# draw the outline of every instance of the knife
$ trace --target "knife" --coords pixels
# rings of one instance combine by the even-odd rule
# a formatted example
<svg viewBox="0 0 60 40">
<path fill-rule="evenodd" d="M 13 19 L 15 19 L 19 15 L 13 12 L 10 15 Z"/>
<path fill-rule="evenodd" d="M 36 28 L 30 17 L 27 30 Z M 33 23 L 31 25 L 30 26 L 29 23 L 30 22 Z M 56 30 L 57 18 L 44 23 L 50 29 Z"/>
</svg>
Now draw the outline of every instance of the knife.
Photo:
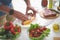
<svg viewBox="0 0 60 40">
<path fill-rule="evenodd" d="M 48 9 L 55 12 L 58 14 L 60 14 L 60 12 L 54 9 Z"/>
</svg>

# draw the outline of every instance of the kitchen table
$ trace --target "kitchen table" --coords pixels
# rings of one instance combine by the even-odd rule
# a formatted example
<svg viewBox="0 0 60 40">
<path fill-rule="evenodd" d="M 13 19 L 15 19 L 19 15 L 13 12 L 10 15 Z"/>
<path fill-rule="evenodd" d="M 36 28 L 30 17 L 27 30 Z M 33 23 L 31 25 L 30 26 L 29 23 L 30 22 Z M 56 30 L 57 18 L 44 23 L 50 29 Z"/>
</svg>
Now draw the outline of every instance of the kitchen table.
<svg viewBox="0 0 60 40">
<path fill-rule="evenodd" d="M 53 31 L 53 29 L 52 25 L 55 23 L 59 23 L 60 25 L 60 14 L 58 18 L 54 19 L 47 19 L 41 18 L 40 14 L 38 12 L 36 18 L 32 23 L 38 23 L 40 25 L 45 26 L 49 28 L 50 28 L 51 31 L 48 37 L 44 38 L 44 40 L 53 40 L 54 37 L 60 37 L 60 31 L 58 32 L 57 33 Z M 22 26 L 22 31 L 20 37 L 19 36 L 18 40 L 31 40 L 29 39 L 28 30 L 30 25 L 29 25 L 24 26 L 26 25 L 23 26 L 17 18 L 14 22 L 14 24 L 16 24 L 21 25 L 21 28 Z M 14 9 L 22 12 L 25 13 L 26 7 L 25 9 L 26 6 L 23 0 L 18 1 L 16 0 L 17 1 L 13 0 L 13 3 Z M 31 0 L 31 3 L 35 9 L 36 8 L 39 12 L 42 10 L 41 3 L 40 4 L 41 0 L 36 1 L 38 0 L 32 0 L 34 1 Z M 55 6 L 54 8 L 55 10 L 57 6 Z M 23 3 L 22 4 L 22 2 L 23 2 Z M 35 3 L 34 4 L 34 2 L 35 2 Z"/>
</svg>

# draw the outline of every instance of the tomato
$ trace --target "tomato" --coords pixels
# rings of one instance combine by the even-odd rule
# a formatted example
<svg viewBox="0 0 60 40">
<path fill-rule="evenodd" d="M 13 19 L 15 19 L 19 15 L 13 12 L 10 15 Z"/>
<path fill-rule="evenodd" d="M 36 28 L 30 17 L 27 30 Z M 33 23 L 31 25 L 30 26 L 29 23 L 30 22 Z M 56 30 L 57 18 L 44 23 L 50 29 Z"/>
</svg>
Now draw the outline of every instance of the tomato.
<svg viewBox="0 0 60 40">
<path fill-rule="evenodd" d="M 6 22 L 4 26 L 5 31 L 6 30 L 11 30 L 9 29 L 14 28 L 14 26 L 12 22 Z"/>
<path fill-rule="evenodd" d="M 43 32 L 43 28 L 39 28 L 40 31 Z"/>
<path fill-rule="evenodd" d="M 10 32 L 15 35 L 16 34 L 14 30 L 14 28 L 11 28 Z"/>
<path fill-rule="evenodd" d="M 18 27 L 18 31 L 20 34 L 21 30 L 21 29 L 22 28 Z"/>
<path fill-rule="evenodd" d="M 37 29 L 37 32 L 43 32 L 39 29 Z"/>
<path fill-rule="evenodd" d="M 15 28 L 11 28 L 10 32 L 15 35 L 16 34 L 21 32 L 21 28 L 19 27 L 13 27 Z"/>
<path fill-rule="evenodd" d="M 30 33 L 34 34 L 35 30 L 31 30 Z"/>
<path fill-rule="evenodd" d="M 32 37 L 33 37 L 33 34 L 30 33 L 29 36 Z"/>
<path fill-rule="evenodd" d="M 46 30 L 48 28 L 44 27 L 43 26 L 43 30 Z"/>
</svg>

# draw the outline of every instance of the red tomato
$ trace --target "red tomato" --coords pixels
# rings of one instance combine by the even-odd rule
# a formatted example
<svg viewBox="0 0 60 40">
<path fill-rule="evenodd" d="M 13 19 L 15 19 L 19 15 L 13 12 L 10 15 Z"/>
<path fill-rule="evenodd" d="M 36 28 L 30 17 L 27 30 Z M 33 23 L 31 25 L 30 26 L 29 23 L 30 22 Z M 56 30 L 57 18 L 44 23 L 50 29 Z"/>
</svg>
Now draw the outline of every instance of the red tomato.
<svg viewBox="0 0 60 40">
<path fill-rule="evenodd" d="M 48 28 L 44 27 L 43 26 L 43 30 L 46 30 Z"/>
<path fill-rule="evenodd" d="M 14 28 L 14 26 L 12 22 L 6 22 L 4 26 L 5 31 L 6 30 L 11 30 L 9 29 Z"/>
<path fill-rule="evenodd" d="M 12 27 L 10 31 L 10 32 L 15 35 L 16 33 Z"/>
<path fill-rule="evenodd" d="M 29 36 L 32 37 L 33 37 L 33 34 L 30 33 Z"/>
<path fill-rule="evenodd" d="M 20 34 L 21 30 L 21 29 L 22 28 L 18 27 L 18 31 Z"/>
<path fill-rule="evenodd" d="M 30 33 L 34 34 L 35 30 L 31 30 Z"/>
<path fill-rule="evenodd" d="M 37 32 L 39 33 L 43 32 L 39 29 L 37 29 Z"/>
</svg>

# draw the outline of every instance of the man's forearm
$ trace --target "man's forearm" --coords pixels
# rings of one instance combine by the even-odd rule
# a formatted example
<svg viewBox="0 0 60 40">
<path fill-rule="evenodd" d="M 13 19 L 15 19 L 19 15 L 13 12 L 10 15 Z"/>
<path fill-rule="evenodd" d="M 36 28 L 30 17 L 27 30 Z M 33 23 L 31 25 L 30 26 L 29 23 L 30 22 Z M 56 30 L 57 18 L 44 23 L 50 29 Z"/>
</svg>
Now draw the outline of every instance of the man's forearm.
<svg viewBox="0 0 60 40">
<path fill-rule="evenodd" d="M 27 6 L 28 6 L 32 5 L 30 4 L 30 0 L 24 0 Z"/>
<path fill-rule="evenodd" d="M 15 10 L 14 9 L 13 16 L 15 17 L 23 21 L 25 21 L 29 19 L 22 13 Z M 11 9 L 11 8 L 8 7 L 3 5 L 0 5 L 0 10 L 4 11 L 9 14 L 9 13 Z"/>
<path fill-rule="evenodd" d="M 23 21 L 29 20 L 28 19 L 28 17 L 22 13 L 20 12 L 14 11 L 13 17 L 14 16 L 19 19 Z"/>
<path fill-rule="evenodd" d="M 10 8 L 4 5 L 0 5 L 0 11 L 6 11 L 4 12 L 9 13 L 10 9 Z"/>
</svg>

